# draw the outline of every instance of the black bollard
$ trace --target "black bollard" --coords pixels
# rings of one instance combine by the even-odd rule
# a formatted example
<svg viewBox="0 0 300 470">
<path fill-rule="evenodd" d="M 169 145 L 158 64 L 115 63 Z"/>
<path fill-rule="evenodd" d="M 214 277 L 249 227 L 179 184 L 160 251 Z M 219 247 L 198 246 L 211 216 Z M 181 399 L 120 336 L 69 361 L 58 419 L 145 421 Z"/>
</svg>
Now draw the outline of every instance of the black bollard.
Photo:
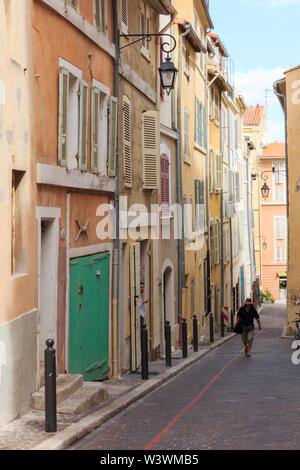
<svg viewBox="0 0 300 470">
<path fill-rule="evenodd" d="M 45 368 L 45 432 L 50 433 L 57 431 L 57 421 L 56 398 L 56 351 L 53 347 L 54 343 L 53 339 L 47 339 L 46 342 L 47 348 L 44 352 Z"/>
<path fill-rule="evenodd" d="M 193 317 L 193 340 L 194 352 L 198 352 L 198 327 L 197 318 L 195 314 Z"/>
<path fill-rule="evenodd" d="M 213 343 L 214 341 L 214 320 L 213 313 L 210 313 L 210 342 Z"/>
<path fill-rule="evenodd" d="M 148 337 L 147 328 L 145 324 L 142 324 L 141 331 L 141 368 L 142 380 L 148 380 Z"/>
<path fill-rule="evenodd" d="M 221 315 L 221 337 L 224 337 L 225 335 L 225 331 L 224 318 L 224 314 L 222 310 Z"/>
<path fill-rule="evenodd" d="M 187 358 L 188 357 L 187 344 L 187 325 L 186 320 L 187 319 L 183 318 L 182 323 L 182 340 L 183 354 L 183 358 Z"/>
<path fill-rule="evenodd" d="M 171 367 L 171 328 L 170 323 L 169 321 L 165 321 L 165 342 L 166 360 L 166 365 L 167 367 Z"/>
</svg>

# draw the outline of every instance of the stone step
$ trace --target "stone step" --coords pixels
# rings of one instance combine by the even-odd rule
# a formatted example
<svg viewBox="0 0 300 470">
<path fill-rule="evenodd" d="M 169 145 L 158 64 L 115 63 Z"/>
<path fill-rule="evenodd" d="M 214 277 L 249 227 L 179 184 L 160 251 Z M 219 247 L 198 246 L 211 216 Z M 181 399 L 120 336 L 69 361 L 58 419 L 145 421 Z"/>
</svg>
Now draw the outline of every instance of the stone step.
<svg viewBox="0 0 300 470">
<path fill-rule="evenodd" d="M 56 385 L 56 395 L 57 405 L 59 405 L 65 400 L 82 387 L 83 383 L 83 379 L 82 375 L 78 374 L 61 374 L 57 376 Z M 45 410 L 45 387 L 43 386 L 39 391 L 32 394 L 31 399 L 31 408 L 39 410 Z"/>
<path fill-rule="evenodd" d="M 104 384 L 97 382 L 84 382 L 83 386 L 73 394 L 57 407 L 57 412 L 64 414 L 80 414 L 87 411 L 102 402 L 106 401 L 108 398 L 107 388 Z"/>
</svg>

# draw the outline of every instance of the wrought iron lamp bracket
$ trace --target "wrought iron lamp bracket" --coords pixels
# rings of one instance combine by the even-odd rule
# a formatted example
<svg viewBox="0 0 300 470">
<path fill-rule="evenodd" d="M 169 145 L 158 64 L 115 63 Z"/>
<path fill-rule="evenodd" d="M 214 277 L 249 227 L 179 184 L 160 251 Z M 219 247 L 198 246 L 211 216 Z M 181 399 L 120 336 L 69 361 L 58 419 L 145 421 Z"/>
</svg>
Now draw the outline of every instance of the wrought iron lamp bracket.
<svg viewBox="0 0 300 470">
<path fill-rule="evenodd" d="M 149 42 L 151 41 L 152 37 L 161 37 L 165 36 L 170 37 L 173 41 L 174 44 L 172 48 L 168 42 L 163 42 L 161 45 L 161 50 L 169 55 L 176 47 L 176 41 L 175 37 L 169 34 L 165 33 L 154 33 L 152 34 L 120 34 L 119 37 L 125 37 L 129 38 L 130 37 L 135 38 L 133 37 L 139 38 L 134 41 L 130 42 L 130 43 L 123 46 L 119 48 L 120 52 L 121 50 L 145 39 Z M 165 48 L 168 46 L 168 49 Z"/>
</svg>

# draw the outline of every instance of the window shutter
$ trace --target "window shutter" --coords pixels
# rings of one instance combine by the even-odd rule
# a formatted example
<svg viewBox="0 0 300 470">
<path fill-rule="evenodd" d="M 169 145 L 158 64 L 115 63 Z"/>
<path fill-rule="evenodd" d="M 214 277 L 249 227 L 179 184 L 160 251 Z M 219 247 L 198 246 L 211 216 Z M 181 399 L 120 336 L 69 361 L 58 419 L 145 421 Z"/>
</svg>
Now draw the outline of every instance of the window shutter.
<svg viewBox="0 0 300 470">
<path fill-rule="evenodd" d="M 219 236 L 219 231 L 220 233 L 219 226 L 219 221 L 217 220 L 214 225 L 215 229 L 214 238 L 214 244 L 215 262 L 216 266 L 219 262 L 219 255 L 220 257 L 219 248 L 220 243 Z"/>
<path fill-rule="evenodd" d="M 141 35 L 145 35 L 145 15 L 143 11 L 141 11 L 140 16 L 140 33 Z M 141 43 L 143 48 L 144 47 L 146 46 L 146 38 L 142 38 Z"/>
<path fill-rule="evenodd" d="M 60 68 L 59 79 L 59 108 L 58 131 L 58 162 L 60 166 L 67 167 L 67 151 L 68 129 L 68 111 L 69 89 L 69 71 L 63 68 Z"/>
<path fill-rule="evenodd" d="M 143 161 L 143 171 L 144 189 L 157 189 L 158 181 L 158 170 L 157 166 L 159 137 L 158 130 L 158 126 L 157 111 L 147 111 L 142 114 L 142 135 L 143 145 L 142 149 Z"/>
<path fill-rule="evenodd" d="M 121 14 L 122 30 L 124 33 L 128 33 L 128 0 L 121 0 Z"/>
<path fill-rule="evenodd" d="M 88 122 L 88 83 L 81 79 L 80 88 L 80 116 L 79 123 L 80 121 L 79 138 L 79 166 L 80 170 L 86 170 L 87 166 L 87 144 Z"/>
<path fill-rule="evenodd" d="M 215 243 L 215 226 L 214 222 L 212 222 L 211 227 L 212 227 L 211 242 L 211 266 L 214 266 L 215 264 L 215 248 L 216 250 Z"/>
<path fill-rule="evenodd" d="M 98 30 L 104 34 L 106 33 L 106 27 L 105 8 L 105 0 L 95 0 L 95 7 L 96 11 L 95 12 L 96 26 Z"/>
<path fill-rule="evenodd" d="M 222 174 L 223 170 L 222 165 L 222 156 L 221 154 L 217 154 L 215 155 L 216 167 L 216 185 L 215 189 L 217 190 L 221 190 L 222 188 Z"/>
<path fill-rule="evenodd" d="M 129 186 L 132 186 L 132 166 L 131 143 L 131 103 L 127 96 L 123 96 L 123 150 L 124 172 L 124 183 Z"/>
<path fill-rule="evenodd" d="M 146 16 L 146 34 L 150 34 L 150 18 L 147 13 Z M 150 41 L 148 40 L 146 40 L 146 47 L 149 54 L 150 51 Z"/>
<path fill-rule="evenodd" d="M 115 176 L 116 159 L 117 141 L 117 134 L 118 112 L 118 101 L 116 97 L 110 95 L 109 102 L 109 112 L 108 135 L 108 176 Z"/>
<path fill-rule="evenodd" d="M 200 216 L 199 229 L 203 231 L 205 227 L 205 208 L 204 189 L 204 181 L 199 181 L 199 218 Z"/>
<path fill-rule="evenodd" d="M 169 189 L 169 159 L 167 155 L 166 154 L 162 154 L 160 158 L 160 167 L 161 189 L 161 205 L 165 205 L 169 206 L 170 204 Z"/>
<path fill-rule="evenodd" d="M 100 89 L 93 87 L 91 91 L 91 171 L 96 174 L 99 170 L 98 158 L 99 152 L 99 121 L 100 115 L 99 117 L 100 111 Z"/>
<path fill-rule="evenodd" d="M 185 159 L 189 160 L 189 112 L 186 108 L 184 111 L 184 149 Z"/>
<path fill-rule="evenodd" d="M 238 172 L 236 172 L 235 175 L 235 181 L 236 197 L 236 202 L 239 203 L 240 201 L 240 176 Z"/>
</svg>

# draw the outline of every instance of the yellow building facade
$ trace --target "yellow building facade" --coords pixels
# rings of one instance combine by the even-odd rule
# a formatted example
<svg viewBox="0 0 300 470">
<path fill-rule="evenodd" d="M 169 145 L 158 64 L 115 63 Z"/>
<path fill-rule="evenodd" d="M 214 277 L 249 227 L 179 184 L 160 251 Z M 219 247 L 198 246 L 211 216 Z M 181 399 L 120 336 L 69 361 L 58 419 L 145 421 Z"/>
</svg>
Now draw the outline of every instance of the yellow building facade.
<svg viewBox="0 0 300 470">
<path fill-rule="evenodd" d="M 285 116 L 286 134 L 286 150 L 287 204 L 288 249 L 287 262 L 287 321 L 286 330 L 287 334 L 293 334 L 295 330 L 295 322 L 299 317 L 295 314 L 299 312 L 300 296 L 300 279 L 299 268 L 300 258 L 299 235 L 299 217 L 298 217 L 300 205 L 299 193 L 300 187 L 299 160 L 300 136 L 300 65 L 285 72 L 285 78 L 274 83 L 274 91 L 278 98 L 282 107 Z"/>
</svg>

